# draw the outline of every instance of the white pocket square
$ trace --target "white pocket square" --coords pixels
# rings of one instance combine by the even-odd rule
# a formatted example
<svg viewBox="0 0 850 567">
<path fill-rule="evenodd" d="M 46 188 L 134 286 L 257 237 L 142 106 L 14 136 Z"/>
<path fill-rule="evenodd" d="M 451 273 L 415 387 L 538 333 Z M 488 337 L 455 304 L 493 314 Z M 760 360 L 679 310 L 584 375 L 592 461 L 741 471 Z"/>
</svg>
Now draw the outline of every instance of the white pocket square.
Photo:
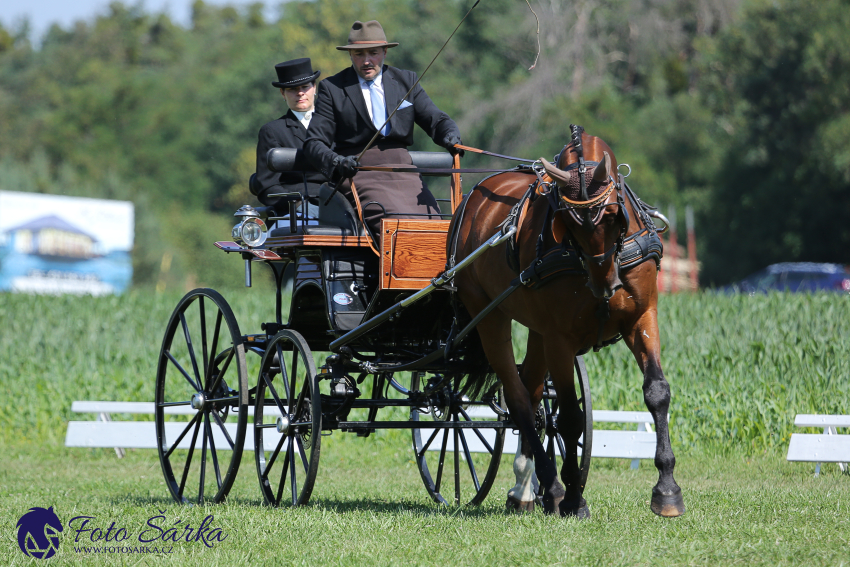
<svg viewBox="0 0 850 567">
<path fill-rule="evenodd" d="M 412 103 L 408 102 L 407 100 L 403 100 L 399 107 L 399 111 L 400 110 L 413 106 Z"/>
</svg>

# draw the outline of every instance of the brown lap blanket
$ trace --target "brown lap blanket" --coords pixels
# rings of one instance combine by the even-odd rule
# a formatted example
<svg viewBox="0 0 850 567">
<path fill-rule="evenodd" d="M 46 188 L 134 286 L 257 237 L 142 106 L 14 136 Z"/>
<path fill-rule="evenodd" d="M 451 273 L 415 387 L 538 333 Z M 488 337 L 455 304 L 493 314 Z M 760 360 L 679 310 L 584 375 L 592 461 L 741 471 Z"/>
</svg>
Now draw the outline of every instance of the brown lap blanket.
<svg viewBox="0 0 850 567">
<path fill-rule="evenodd" d="M 420 214 L 433 215 L 440 212 L 439 206 L 433 195 L 424 185 L 419 173 L 360 171 L 353 179 L 360 203 L 363 208 L 363 218 L 376 237 L 381 238 L 379 233 L 382 218 L 395 219 L 405 218 L 424 219 L 432 218 L 440 220 L 441 216 L 413 216 Z M 359 162 L 364 166 L 412 167 L 411 157 L 406 148 L 402 147 L 375 146 L 367 150 Z M 349 183 L 346 183 L 340 188 L 354 207 L 355 206 Z M 383 209 L 375 204 L 368 204 L 374 201 L 382 205 Z M 350 152 L 351 156 L 360 152 Z"/>
</svg>

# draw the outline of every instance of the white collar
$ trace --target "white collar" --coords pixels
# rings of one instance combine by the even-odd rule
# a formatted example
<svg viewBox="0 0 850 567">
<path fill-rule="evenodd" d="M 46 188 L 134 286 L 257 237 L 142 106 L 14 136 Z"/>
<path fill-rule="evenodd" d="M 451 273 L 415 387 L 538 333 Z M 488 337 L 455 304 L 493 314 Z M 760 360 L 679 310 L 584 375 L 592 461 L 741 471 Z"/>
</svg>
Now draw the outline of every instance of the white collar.
<svg viewBox="0 0 850 567">
<path fill-rule="evenodd" d="M 297 111 L 289 109 L 292 112 L 305 128 L 308 128 L 311 119 L 314 112 L 314 110 L 312 109 L 308 111 L 304 112 Z"/>
</svg>

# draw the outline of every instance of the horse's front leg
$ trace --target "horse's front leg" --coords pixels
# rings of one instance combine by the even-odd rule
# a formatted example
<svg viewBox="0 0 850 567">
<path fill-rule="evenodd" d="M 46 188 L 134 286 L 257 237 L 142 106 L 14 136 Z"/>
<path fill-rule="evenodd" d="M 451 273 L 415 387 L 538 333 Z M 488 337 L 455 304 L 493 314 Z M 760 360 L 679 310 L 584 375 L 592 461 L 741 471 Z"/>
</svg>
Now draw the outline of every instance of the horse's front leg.
<svg viewBox="0 0 850 567">
<path fill-rule="evenodd" d="M 499 311 L 494 311 L 478 325 L 479 335 L 488 360 L 501 381 L 511 419 L 525 441 L 531 452 L 522 454 L 533 455 L 534 470 L 544 489 L 543 504 L 545 513 L 557 513 L 565 491 L 557 478 L 557 472 L 554 465 L 548 458 L 537 434 L 535 423 L 535 408 L 531 404 L 531 397 L 526 387 L 521 381 L 513 354 L 511 339 L 511 320 Z M 469 307 L 473 302 L 465 299 L 465 304 L 471 312 L 477 310 Z"/>
<path fill-rule="evenodd" d="M 517 448 L 513 466 L 516 482 L 515 486 L 509 490 L 506 504 L 506 508 L 511 511 L 534 511 L 536 493 L 533 482 L 535 466 L 531 444 L 523 441 L 523 436 L 519 435 L 517 441 Z M 542 398 L 544 381 L 546 370 L 543 347 L 542 337 L 536 332 L 529 330 L 526 353 L 523 363 L 520 369 L 520 377 L 522 382 L 529 394 L 532 408 L 536 408 Z"/>
<path fill-rule="evenodd" d="M 653 418 L 656 429 L 657 444 L 654 462 L 659 472 L 659 479 L 652 492 L 651 509 L 656 514 L 666 517 L 676 517 L 684 514 L 685 508 L 681 490 L 674 478 L 675 457 L 671 446 L 667 419 L 671 395 L 669 383 L 665 379 L 660 362 L 660 341 L 657 320 L 657 313 L 655 309 L 648 309 L 638 320 L 634 328 L 628 333 L 624 333 L 624 339 L 635 357 L 643 373 L 644 379 L 643 390 L 645 403 Z"/>
<path fill-rule="evenodd" d="M 586 519 L 590 517 L 590 512 L 583 495 L 584 486 L 581 485 L 581 472 L 578 465 L 578 442 L 583 432 L 584 416 L 577 399 L 574 382 L 574 368 L 575 352 L 569 348 L 567 341 L 553 334 L 546 339 L 546 362 L 556 391 L 559 407 L 557 418 L 557 429 L 564 441 L 565 453 L 561 471 L 561 479 L 564 484 L 565 496 L 560 506 L 561 515 Z"/>
</svg>

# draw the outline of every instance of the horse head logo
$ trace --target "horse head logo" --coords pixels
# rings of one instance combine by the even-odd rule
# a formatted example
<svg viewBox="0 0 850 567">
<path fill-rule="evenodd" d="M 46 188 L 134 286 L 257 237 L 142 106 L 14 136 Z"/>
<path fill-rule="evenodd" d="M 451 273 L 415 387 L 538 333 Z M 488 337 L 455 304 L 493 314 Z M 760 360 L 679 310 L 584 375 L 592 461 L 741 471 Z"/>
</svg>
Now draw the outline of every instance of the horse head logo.
<svg viewBox="0 0 850 567">
<path fill-rule="evenodd" d="M 18 543 L 22 552 L 28 556 L 39 559 L 52 557 L 58 549 L 60 541 L 59 533 L 63 531 L 63 527 L 52 507 L 46 509 L 38 507 L 34 507 L 21 517 L 17 524 L 18 530 Z"/>
</svg>

